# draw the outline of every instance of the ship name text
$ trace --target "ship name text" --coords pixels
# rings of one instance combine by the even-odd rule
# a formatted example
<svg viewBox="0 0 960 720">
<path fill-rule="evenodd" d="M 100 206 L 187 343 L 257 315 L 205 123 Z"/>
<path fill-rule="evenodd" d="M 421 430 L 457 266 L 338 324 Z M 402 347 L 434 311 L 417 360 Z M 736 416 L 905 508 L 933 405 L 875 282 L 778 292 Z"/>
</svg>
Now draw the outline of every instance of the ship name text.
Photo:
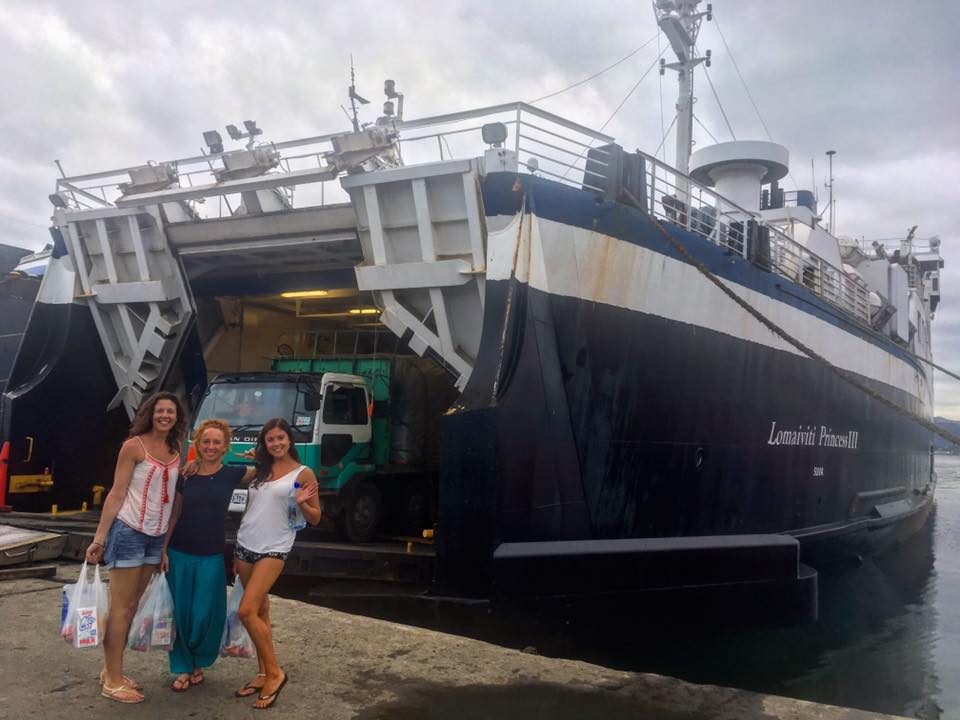
<svg viewBox="0 0 960 720">
<path fill-rule="evenodd" d="M 836 432 L 831 428 L 825 425 L 803 425 L 788 429 L 777 429 L 777 421 L 771 421 L 770 435 L 766 444 L 771 445 L 804 446 L 825 447 L 856 450 L 859 446 L 859 433 L 855 430 L 849 430 L 845 432 Z"/>
</svg>

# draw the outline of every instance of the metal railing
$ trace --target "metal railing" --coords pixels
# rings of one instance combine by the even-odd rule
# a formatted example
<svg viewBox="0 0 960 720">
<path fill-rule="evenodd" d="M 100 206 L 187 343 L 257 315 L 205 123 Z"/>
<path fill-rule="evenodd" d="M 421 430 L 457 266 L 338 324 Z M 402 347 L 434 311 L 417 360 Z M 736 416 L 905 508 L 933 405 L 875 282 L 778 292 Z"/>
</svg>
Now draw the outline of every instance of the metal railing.
<svg viewBox="0 0 960 720">
<path fill-rule="evenodd" d="M 482 152 L 481 130 L 485 124 L 502 123 L 507 129 L 506 147 L 516 153 L 518 171 L 531 173 L 571 186 L 602 192 L 608 185 L 613 167 L 612 137 L 527 104 L 518 102 L 412 120 L 388 122 L 398 135 L 398 148 L 404 165 L 441 160 L 475 158 Z M 759 215 L 742 208 L 651 156 L 638 152 L 644 163 L 644 201 L 648 213 L 745 257 L 749 254 L 747 234 L 751 223 L 764 224 Z M 769 229 L 771 269 L 803 286 L 859 320 L 870 323 L 869 291 L 861 278 L 845 273 L 771 225 L 764 225 Z M 220 154 L 195 156 L 168 161 L 177 171 L 179 188 L 198 188 L 187 201 L 196 217 L 207 218 L 234 214 L 239 204 L 239 193 L 218 189 L 215 173 L 224 167 Z M 58 179 L 56 188 L 61 200 L 74 209 L 91 209 L 111 206 L 122 197 L 122 184 L 129 182 L 130 167 Z M 322 169 L 332 149 L 331 140 L 345 133 L 333 133 L 269 144 L 279 154 L 278 166 L 263 177 L 276 177 Z M 336 179 L 299 176 L 276 184 L 291 206 L 308 207 L 349 200 Z"/>
<path fill-rule="evenodd" d="M 744 209 L 651 156 L 639 153 L 644 160 L 646 177 L 647 207 L 654 216 L 687 230 L 717 245 L 726 247 L 744 257 L 748 255 L 747 236 L 750 222 L 765 227 L 769 233 L 771 269 L 813 292 L 818 296 L 862 322 L 869 324 L 870 318 L 869 288 L 859 276 L 848 274 L 814 253 L 771 224 L 763 223 L 759 215 Z"/>
</svg>

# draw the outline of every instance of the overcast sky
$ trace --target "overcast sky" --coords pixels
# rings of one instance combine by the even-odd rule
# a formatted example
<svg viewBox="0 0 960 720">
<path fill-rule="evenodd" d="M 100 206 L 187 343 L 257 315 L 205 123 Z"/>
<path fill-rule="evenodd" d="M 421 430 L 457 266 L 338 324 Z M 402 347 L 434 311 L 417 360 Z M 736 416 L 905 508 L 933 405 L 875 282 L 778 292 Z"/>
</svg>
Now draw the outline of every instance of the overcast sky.
<svg viewBox="0 0 960 720">
<path fill-rule="evenodd" d="M 342 110 L 351 52 L 357 65 L 359 90 L 378 101 L 383 79 L 390 76 L 405 93 L 408 118 L 515 100 L 530 100 L 563 88 L 615 62 L 657 34 L 651 6 L 645 2 L 415 2 L 195 2 L 95 1 L 82 3 L 0 0 L 0 242 L 38 248 L 45 242 L 58 158 L 69 175 L 197 154 L 202 130 L 253 117 L 265 131 L 264 139 L 277 141 L 347 129 Z M 712 81 L 737 139 L 767 139 L 719 33 L 723 34 L 773 139 L 790 149 L 792 176 L 801 187 L 817 186 L 824 206 L 825 150 L 834 149 L 838 232 L 868 239 L 899 238 L 915 223 L 921 238 L 939 234 L 946 263 L 942 305 L 934 324 L 936 361 L 960 373 L 960 236 L 956 195 L 959 175 L 960 2 L 932 0 L 863 2 L 715 0 L 715 23 L 704 23 L 698 46 L 713 51 Z M 657 41 L 594 81 L 543 102 L 541 106 L 592 127 L 603 125 L 657 56 Z M 654 69 L 606 128 L 626 147 L 654 152 L 673 116 L 677 80 L 670 73 L 662 80 Z M 717 102 L 702 73 L 697 79 L 695 115 L 719 141 L 732 139 Z M 937 412 L 960 419 L 960 383 L 937 373 Z M 700 147 L 713 141 L 697 124 L 693 134 Z"/>
</svg>

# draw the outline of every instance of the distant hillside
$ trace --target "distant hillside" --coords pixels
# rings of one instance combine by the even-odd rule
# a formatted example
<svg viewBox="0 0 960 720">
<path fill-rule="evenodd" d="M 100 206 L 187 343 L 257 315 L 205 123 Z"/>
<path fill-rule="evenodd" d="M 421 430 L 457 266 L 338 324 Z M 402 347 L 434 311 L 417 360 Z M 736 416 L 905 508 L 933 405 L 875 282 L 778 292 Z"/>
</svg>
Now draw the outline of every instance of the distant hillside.
<svg viewBox="0 0 960 720">
<path fill-rule="evenodd" d="M 936 424 L 943 429 L 955 435 L 960 436 L 960 421 L 952 420 L 938 416 L 934 418 Z M 951 450 L 954 452 L 960 452 L 960 448 L 958 448 L 939 436 L 934 436 L 934 447 L 938 450 Z"/>
</svg>

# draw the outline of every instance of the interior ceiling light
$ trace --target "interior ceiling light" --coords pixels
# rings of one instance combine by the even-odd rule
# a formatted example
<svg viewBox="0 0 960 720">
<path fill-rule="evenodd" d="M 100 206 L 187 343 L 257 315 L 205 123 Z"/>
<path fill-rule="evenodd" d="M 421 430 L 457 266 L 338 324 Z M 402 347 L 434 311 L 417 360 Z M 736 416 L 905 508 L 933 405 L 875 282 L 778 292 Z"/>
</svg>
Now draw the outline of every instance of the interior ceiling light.
<svg viewBox="0 0 960 720">
<path fill-rule="evenodd" d="M 357 315 L 368 315 L 380 313 L 377 308 L 354 308 L 349 310 L 350 314 Z"/>
<path fill-rule="evenodd" d="M 327 296 L 330 293 L 326 290 L 308 290 L 306 291 L 293 291 L 281 293 L 281 297 L 289 299 L 314 298 Z"/>
</svg>

